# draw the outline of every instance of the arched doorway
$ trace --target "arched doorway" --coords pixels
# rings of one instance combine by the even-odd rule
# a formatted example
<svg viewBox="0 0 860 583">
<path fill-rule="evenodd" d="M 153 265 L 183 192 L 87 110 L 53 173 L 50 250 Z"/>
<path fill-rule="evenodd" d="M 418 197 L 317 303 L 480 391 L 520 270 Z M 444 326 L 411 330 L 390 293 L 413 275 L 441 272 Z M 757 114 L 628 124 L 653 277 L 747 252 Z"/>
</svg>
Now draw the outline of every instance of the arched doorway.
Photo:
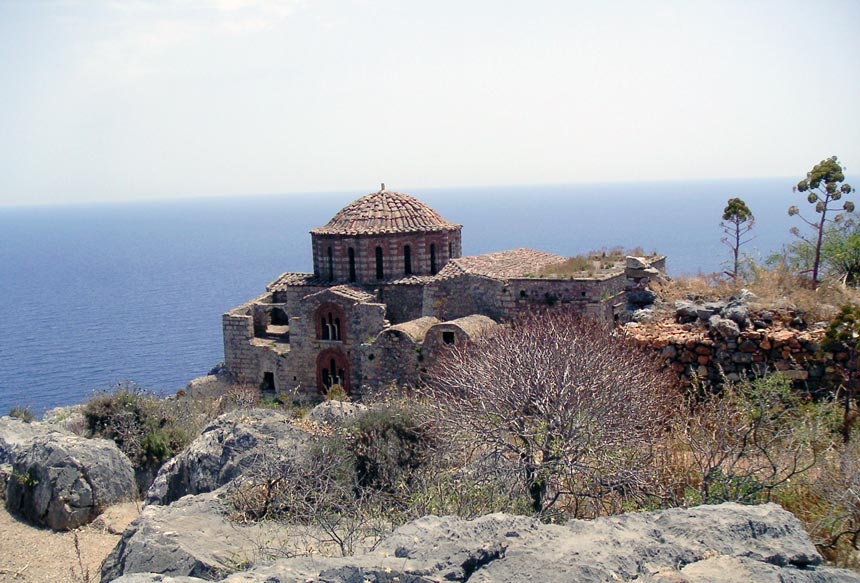
<svg viewBox="0 0 860 583">
<path fill-rule="evenodd" d="M 318 354 L 316 367 L 317 385 L 318 389 L 321 394 L 326 394 L 331 387 L 338 384 L 348 395 L 350 391 L 350 385 L 349 364 L 346 356 L 340 349 L 327 349 Z"/>
</svg>

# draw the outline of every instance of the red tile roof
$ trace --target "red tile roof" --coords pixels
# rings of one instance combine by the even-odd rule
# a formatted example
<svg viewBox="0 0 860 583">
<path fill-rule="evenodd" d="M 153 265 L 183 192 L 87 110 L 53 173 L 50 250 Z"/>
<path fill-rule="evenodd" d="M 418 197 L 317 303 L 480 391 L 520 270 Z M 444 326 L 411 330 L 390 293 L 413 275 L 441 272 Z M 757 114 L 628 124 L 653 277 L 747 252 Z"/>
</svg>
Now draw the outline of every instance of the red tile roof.
<svg viewBox="0 0 860 583">
<path fill-rule="evenodd" d="M 561 262 L 566 259 L 561 256 L 530 249 L 517 249 L 475 256 L 471 256 L 452 259 L 436 277 L 442 279 L 467 274 L 487 277 L 502 280 L 536 276 L 543 267 Z"/>
<path fill-rule="evenodd" d="M 324 226 L 310 231 L 316 235 L 366 235 L 453 230 L 461 229 L 461 225 L 448 222 L 427 205 L 408 195 L 389 191 L 383 189 L 358 199 L 345 207 L 339 212 Z"/>
</svg>

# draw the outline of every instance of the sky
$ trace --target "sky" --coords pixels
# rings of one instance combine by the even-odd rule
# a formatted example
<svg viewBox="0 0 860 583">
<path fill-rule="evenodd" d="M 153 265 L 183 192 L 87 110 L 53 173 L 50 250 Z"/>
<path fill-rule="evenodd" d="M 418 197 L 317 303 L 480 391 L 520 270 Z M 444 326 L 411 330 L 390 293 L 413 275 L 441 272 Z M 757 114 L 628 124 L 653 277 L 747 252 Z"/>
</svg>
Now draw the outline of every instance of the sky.
<svg viewBox="0 0 860 583">
<path fill-rule="evenodd" d="M 837 154 L 850 172 L 860 167 L 860 1 L 661 0 L 421 0 L 0 0 L 0 205 L 45 204 L 331 191 L 372 192 L 382 180 L 392 187 L 447 187 L 792 176 L 800 179 L 821 158 Z"/>
</svg>

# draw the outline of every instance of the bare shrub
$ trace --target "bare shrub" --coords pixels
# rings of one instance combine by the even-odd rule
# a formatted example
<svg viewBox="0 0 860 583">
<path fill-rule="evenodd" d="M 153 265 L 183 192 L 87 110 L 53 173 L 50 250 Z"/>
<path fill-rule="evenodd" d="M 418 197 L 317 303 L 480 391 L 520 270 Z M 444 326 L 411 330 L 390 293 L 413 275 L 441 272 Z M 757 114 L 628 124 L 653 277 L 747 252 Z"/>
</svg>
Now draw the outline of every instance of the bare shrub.
<svg viewBox="0 0 860 583">
<path fill-rule="evenodd" d="M 726 384 L 721 394 L 707 394 L 700 398 L 689 396 L 681 415 L 677 416 L 673 444 L 667 448 L 675 455 L 664 455 L 662 485 L 671 492 L 670 505 L 708 504 L 725 502 L 758 503 L 772 501 L 777 490 L 805 476 L 817 463 L 820 453 L 829 446 L 832 427 L 832 408 L 805 403 L 801 395 L 794 391 L 789 380 L 777 374 L 753 380 Z"/>
<path fill-rule="evenodd" d="M 832 447 L 823 452 L 818 462 L 805 481 L 799 481 L 794 491 L 782 493 L 779 502 L 801 520 L 821 553 L 831 563 L 845 567 L 858 568 L 860 545 L 860 441 L 857 436 L 845 443 L 834 430 Z M 839 407 L 833 402 L 834 413 Z"/>
<path fill-rule="evenodd" d="M 539 312 L 521 316 L 488 341 L 452 348 L 430 372 L 424 392 L 426 403 L 443 435 L 468 435 L 483 450 L 479 453 L 509 460 L 536 513 L 545 512 L 561 499 L 601 499 L 612 493 L 635 493 L 670 413 L 675 392 L 668 379 L 659 372 L 659 365 L 648 355 L 602 325 L 567 312 Z"/>
</svg>

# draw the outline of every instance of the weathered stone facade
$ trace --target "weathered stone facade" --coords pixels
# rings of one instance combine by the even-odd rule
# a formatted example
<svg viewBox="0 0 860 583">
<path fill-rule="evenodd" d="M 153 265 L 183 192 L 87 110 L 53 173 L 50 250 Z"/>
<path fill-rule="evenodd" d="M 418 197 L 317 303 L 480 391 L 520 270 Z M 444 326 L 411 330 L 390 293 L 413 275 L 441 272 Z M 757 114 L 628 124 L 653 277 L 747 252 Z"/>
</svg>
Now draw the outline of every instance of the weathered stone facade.
<svg viewBox="0 0 860 583">
<path fill-rule="evenodd" d="M 541 269 L 564 262 L 566 258 L 525 248 L 471 257 L 461 257 L 461 226 L 446 221 L 426 205 L 409 196 L 381 189 L 346 206 L 325 226 L 311 231 L 315 273 L 285 273 L 269 285 L 266 293 L 223 315 L 225 362 L 236 381 L 299 400 L 318 400 L 334 384 L 357 396 L 369 388 L 418 381 L 423 371 L 449 347 L 490 335 L 497 325 L 528 306 L 559 306 L 610 321 L 627 307 L 627 294 L 665 271 L 665 257 L 649 257 L 580 277 L 540 277 Z"/>
</svg>

